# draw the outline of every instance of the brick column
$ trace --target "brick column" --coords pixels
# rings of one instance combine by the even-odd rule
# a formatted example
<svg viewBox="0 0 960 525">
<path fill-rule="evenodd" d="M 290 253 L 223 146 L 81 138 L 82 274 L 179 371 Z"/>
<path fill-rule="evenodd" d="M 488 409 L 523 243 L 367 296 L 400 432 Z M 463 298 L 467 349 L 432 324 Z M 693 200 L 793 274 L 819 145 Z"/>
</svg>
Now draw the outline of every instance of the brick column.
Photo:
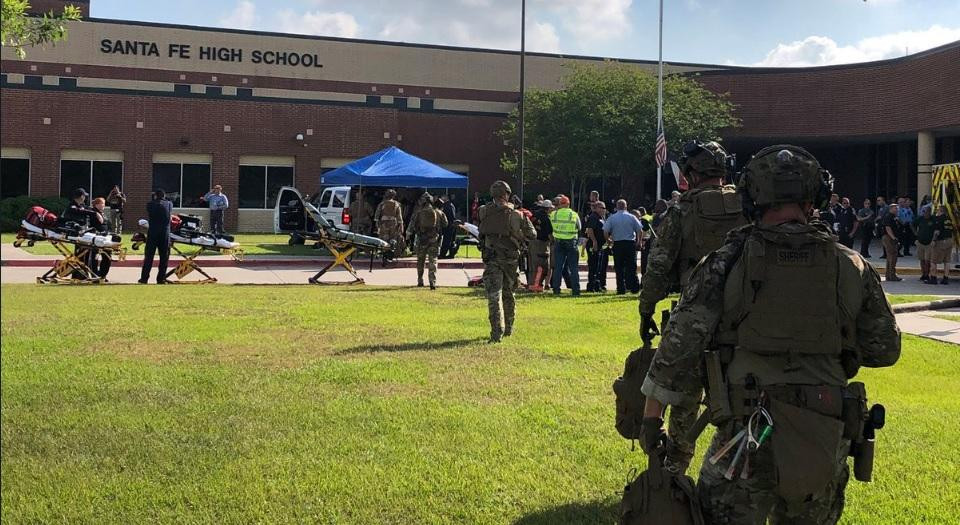
<svg viewBox="0 0 960 525">
<path fill-rule="evenodd" d="M 935 163 L 935 139 L 932 131 L 918 131 L 917 149 L 917 191 L 916 202 L 921 202 L 922 197 L 926 195 L 931 195 L 932 183 L 932 170 L 931 166 Z"/>
</svg>

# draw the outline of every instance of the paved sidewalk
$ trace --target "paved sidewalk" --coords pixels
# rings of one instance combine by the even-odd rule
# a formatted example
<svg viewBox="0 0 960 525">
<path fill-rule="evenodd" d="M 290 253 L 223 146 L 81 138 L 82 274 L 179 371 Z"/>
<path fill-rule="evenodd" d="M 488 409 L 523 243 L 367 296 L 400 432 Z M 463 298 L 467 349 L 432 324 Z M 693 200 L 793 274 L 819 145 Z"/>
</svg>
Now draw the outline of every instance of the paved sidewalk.
<svg viewBox="0 0 960 525">
<path fill-rule="evenodd" d="M 896 318 L 902 332 L 956 344 L 960 344 L 960 322 L 936 317 L 938 315 L 949 315 L 960 316 L 960 309 L 947 309 L 943 310 L 915 312 L 911 313 L 898 314 Z"/>
</svg>

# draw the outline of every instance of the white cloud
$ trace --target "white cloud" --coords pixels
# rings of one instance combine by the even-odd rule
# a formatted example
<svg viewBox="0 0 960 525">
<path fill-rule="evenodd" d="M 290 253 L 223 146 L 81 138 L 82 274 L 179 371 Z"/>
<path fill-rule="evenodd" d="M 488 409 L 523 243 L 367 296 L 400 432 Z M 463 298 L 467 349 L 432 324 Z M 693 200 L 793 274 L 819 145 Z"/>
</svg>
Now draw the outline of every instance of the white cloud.
<svg viewBox="0 0 960 525">
<path fill-rule="evenodd" d="M 631 28 L 629 12 L 633 0 L 549 0 L 548 5 L 559 14 L 563 21 L 563 26 L 580 42 L 587 42 L 612 39 L 625 35 Z"/>
<path fill-rule="evenodd" d="M 533 22 L 528 24 L 526 37 L 527 39 L 526 48 L 531 51 L 535 51 L 551 53 L 560 53 L 560 40 L 555 27 L 551 24 L 546 22 Z"/>
<path fill-rule="evenodd" d="M 395 41 L 415 41 L 421 33 L 423 29 L 421 25 L 413 18 L 407 16 L 388 21 L 378 35 L 380 39 Z"/>
<path fill-rule="evenodd" d="M 237 29 L 254 29 L 258 19 L 254 2 L 246 0 L 241 0 L 233 10 L 226 16 L 220 19 L 219 24 L 222 27 Z"/>
<path fill-rule="evenodd" d="M 291 10 L 283 10 L 277 14 L 278 28 L 281 32 L 313 35 L 332 36 L 352 38 L 358 36 L 360 27 L 353 15 L 343 12 L 333 12 L 311 11 L 303 13 L 296 13 Z"/>
<path fill-rule="evenodd" d="M 862 62 L 886 59 L 902 56 L 906 53 L 915 53 L 954 41 L 960 40 L 960 27 L 946 27 L 935 25 L 925 30 L 897 32 L 863 39 L 851 45 L 842 46 L 827 36 L 810 36 L 802 40 L 780 44 L 766 54 L 764 59 L 752 65 L 759 66 L 784 67 L 813 66 Z"/>
</svg>

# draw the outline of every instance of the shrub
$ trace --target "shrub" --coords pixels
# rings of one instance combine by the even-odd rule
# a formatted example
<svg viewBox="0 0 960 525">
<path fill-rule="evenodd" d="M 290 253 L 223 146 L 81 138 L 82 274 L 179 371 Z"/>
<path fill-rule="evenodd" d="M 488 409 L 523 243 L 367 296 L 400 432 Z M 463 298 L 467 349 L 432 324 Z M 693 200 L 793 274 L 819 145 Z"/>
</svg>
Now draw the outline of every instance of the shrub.
<svg viewBox="0 0 960 525">
<path fill-rule="evenodd" d="M 60 197 L 45 197 L 19 196 L 0 200 L 0 231 L 5 232 L 13 232 L 18 229 L 22 220 L 24 219 L 29 208 L 33 206 L 41 206 L 59 215 L 66 209 L 69 203 L 68 199 Z"/>
</svg>

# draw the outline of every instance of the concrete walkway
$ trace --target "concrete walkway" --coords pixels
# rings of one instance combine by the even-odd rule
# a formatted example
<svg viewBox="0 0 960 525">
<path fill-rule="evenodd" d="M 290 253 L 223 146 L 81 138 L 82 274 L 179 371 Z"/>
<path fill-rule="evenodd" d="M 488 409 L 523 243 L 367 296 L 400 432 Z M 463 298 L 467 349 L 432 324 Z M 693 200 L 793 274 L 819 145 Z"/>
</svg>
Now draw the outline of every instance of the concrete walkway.
<svg viewBox="0 0 960 525">
<path fill-rule="evenodd" d="M 896 318 L 902 332 L 956 344 L 960 344 L 960 322 L 936 317 L 938 315 L 949 315 L 960 316 L 960 309 L 944 309 L 946 310 L 928 311 L 898 314 Z"/>
</svg>

